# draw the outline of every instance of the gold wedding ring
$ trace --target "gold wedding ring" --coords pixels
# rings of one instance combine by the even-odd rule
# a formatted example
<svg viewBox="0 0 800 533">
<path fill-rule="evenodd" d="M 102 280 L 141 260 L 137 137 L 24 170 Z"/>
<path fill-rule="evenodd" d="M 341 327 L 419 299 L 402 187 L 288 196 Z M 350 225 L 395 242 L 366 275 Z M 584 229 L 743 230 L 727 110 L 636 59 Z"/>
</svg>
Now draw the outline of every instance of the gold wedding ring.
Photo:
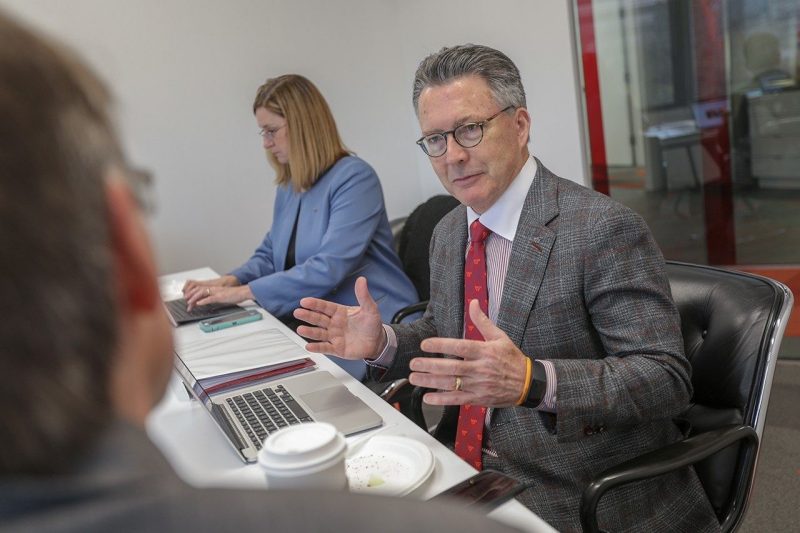
<svg viewBox="0 0 800 533">
<path fill-rule="evenodd" d="M 462 389 L 462 380 L 461 376 L 455 376 L 455 384 L 454 391 L 461 391 Z"/>
<path fill-rule="evenodd" d="M 206 293 L 207 297 L 210 296 L 211 292 L 210 294 L 210 288 L 207 287 L 206 289 Z"/>
</svg>

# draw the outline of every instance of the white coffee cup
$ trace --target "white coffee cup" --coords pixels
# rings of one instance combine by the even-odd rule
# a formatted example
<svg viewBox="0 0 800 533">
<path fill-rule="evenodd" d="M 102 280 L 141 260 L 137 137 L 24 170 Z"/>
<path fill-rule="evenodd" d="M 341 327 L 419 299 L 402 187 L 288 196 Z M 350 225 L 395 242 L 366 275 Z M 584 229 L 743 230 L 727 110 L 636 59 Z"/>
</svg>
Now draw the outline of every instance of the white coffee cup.
<svg viewBox="0 0 800 533">
<path fill-rule="evenodd" d="M 345 464 L 347 446 L 344 435 L 329 423 L 315 422 L 288 426 L 272 434 L 266 439 L 258 457 L 258 462 L 266 476 L 268 489 L 302 489 L 309 488 L 342 490 L 348 487 Z"/>
</svg>

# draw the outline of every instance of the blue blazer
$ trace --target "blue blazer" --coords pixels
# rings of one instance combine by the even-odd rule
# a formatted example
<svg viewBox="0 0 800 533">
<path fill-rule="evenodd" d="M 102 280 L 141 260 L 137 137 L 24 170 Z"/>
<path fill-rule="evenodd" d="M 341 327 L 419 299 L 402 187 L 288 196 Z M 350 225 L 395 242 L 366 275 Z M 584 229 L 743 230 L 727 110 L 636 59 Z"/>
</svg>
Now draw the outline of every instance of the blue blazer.
<svg viewBox="0 0 800 533">
<path fill-rule="evenodd" d="M 280 186 L 275 199 L 272 228 L 247 262 L 230 273 L 243 284 L 247 283 L 259 304 L 276 317 L 291 315 L 302 297 L 314 296 L 346 305 L 357 305 L 353 286 L 358 276 L 367 277 L 371 294 L 377 302 L 384 322 L 389 322 L 397 310 L 418 300 L 417 292 L 405 273 L 395 252 L 379 180 L 375 172 L 366 162 L 354 156 L 347 156 L 340 159 L 320 177 L 310 190 L 298 193 L 290 186 Z M 365 372 L 364 363 L 332 359 L 360 380 Z M 285 271 L 286 257 L 294 223 L 296 219 L 295 266 Z"/>
</svg>

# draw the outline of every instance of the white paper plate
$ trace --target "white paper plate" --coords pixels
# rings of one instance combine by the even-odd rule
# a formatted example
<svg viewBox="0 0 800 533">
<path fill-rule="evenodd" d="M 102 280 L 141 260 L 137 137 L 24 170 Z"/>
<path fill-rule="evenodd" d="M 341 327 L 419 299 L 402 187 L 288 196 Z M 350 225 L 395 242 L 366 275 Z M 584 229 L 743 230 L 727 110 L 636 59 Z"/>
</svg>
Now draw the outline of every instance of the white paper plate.
<svg viewBox="0 0 800 533">
<path fill-rule="evenodd" d="M 432 474 L 435 463 L 431 451 L 423 444 L 410 438 L 397 436 L 376 436 L 369 439 L 355 455 L 346 459 L 346 469 L 350 490 L 354 492 L 398 496 L 406 495 L 421 485 Z"/>
</svg>

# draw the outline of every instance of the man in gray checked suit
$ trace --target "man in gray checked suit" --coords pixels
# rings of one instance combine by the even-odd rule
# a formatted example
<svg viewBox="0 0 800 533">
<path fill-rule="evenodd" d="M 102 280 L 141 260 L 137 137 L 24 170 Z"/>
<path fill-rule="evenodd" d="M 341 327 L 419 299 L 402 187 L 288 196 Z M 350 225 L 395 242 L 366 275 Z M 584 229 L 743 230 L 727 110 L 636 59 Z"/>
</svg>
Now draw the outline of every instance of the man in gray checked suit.
<svg viewBox="0 0 800 533">
<path fill-rule="evenodd" d="M 164 393 L 172 368 L 171 328 L 165 317 L 155 276 L 155 263 L 134 196 L 137 174 L 126 163 L 108 118 L 108 95 L 100 82 L 75 57 L 27 31 L 0 12 L 0 239 L 3 254 L 0 269 L 0 530 L 17 532 L 326 531 L 358 532 L 453 531 L 509 531 L 502 524 L 461 508 L 418 501 L 361 496 L 345 492 L 196 489 L 180 480 L 144 432 L 145 418 Z"/>
<path fill-rule="evenodd" d="M 445 188 L 463 204 L 444 217 L 435 230 L 431 244 L 431 300 L 423 318 L 408 325 L 383 326 L 363 278 L 356 285 L 359 307 L 349 308 L 311 298 L 304 299 L 295 316 L 313 325 L 299 328 L 299 333 L 318 342 L 309 343 L 309 350 L 367 360 L 375 377 L 386 380 L 409 376 L 411 383 L 438 390 L 424 395 L 426 403 L 447 406 L 435 436 L 454 445 L 456 452 L 477 467 L 496 468 L 530 485 L 518 499 L 555 527 L 566 531 L 579 530 L 579 496 L 592 478 L 611 466 L 681 438 L 681 433 L 671 419 L 686 409 L 691 393 L 690 366 L 683 353 L 679 320 L 665 275 L 662 256 L 642 218 L 609 198 L 556 176 L 528 153 L 530 119 L 518 70 L 505 54 L 484 46 L 467 45 L 443 49 L 422 61 L 415 76 L 413 100 L 423 135 L 419 141 Z M 604 530 L 714 531 L 719 526 L 693 469 L 623 487 L 606 495 L 600 504 L 599 523 Z M 487 291 L 464 305 L 465 280 L 485 258 Z M 486 231 L 485 253 L 470 239 L 468 230 L 477 220 Z M 475 406 L 479 406 L 478 446 L 461 444 L 476 421 Z M 466 290 L 484 290 L 481 283 Z"/>
</svg>

